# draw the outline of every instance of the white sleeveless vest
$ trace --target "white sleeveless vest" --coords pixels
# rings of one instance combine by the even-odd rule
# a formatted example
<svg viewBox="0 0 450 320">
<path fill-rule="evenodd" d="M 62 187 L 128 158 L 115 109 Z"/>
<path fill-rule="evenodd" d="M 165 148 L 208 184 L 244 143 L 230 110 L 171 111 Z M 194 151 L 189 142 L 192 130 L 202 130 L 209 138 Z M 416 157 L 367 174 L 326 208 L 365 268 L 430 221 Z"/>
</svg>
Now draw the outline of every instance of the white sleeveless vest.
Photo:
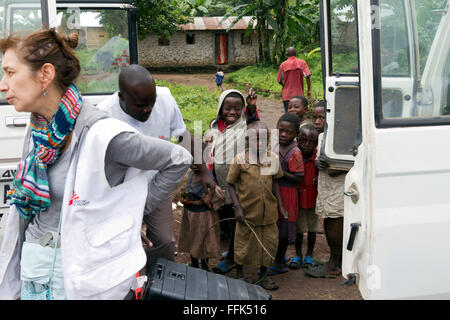
<svg viewBox="0 0 450 320">
<path fill-rule="evenodd" d="M 66 295 L 68 299 L 90 299 L 101 293 L 114 287 L 136 274 L 146 264 L 146 257 L 141 240 L 141 227 L 147 194 L 148 182 L 143 171 L 133 168 L 129 168 L 123 183 L 114 187 L 110 187 L 105 175 L 104 167 L 106 150 L 109 143 L 117 134 L 126 131 L 137 132 L 132 127 L 125 123 L 114 119 L 104 119 L 96 122 L 89 130 L 69 168 L 64 193 L 62 212 L 61 239 L 61 247 Z M 123 292 L 123 287 L 117 291 L 116 299 L 121 299 L 128 293 L 129 289 Z"/>
</svg>

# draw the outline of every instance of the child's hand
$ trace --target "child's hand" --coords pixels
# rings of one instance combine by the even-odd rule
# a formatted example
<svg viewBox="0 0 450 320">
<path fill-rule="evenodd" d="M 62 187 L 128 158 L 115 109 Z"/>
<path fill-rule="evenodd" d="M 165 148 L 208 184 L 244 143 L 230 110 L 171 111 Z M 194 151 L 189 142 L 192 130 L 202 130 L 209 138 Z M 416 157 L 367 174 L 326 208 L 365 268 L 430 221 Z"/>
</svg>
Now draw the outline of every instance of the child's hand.
<svg viewBox="0 0 450 320">
<path fill-rule="evenodd" d="M 225 194 L 224 190 L 223 190 L 217 185 L 216 184 L 215 192 L 216 196 L 221 199 L 224 200 L 225 200 Z"/>
<path fill-rule="evenodd" d="M 255 92 L 251 86 L 250 82 L 249 84 L 248 82 L 248 95 L 246 99 L 247 104 L 251 106 L 256 106 L 257 96 Z"/>
<path fill-rule="evenodd" d="M 212 199 L 214 195 L 214 192 L 210 191 L 209 193 L 205 193 L 202 197 L 202 199 L 208 207 L 211 207 L 212 205 Z"/>
<path fill-rule="evenodd" d="M 315 165 L 319 170 L 323 170 L 329 167 L 329 164 L 327 162 L 320 160 L 315 160 L 314 165 L 315 163 Z"/>
<path fill-rule="evenodd" d="M 242 208 L 239 206 L 235 206 L 234 209 L 235 217 L 238 222 L 244 222 L 245 220 Z"/>
<path fill-rule="evenodd" d="M 283 205 L 279 205 L 279 210 L 284 219 L 287 220 L 288 218 L 289 213 L 288 212 L 284 207 Z"/>
</svg>

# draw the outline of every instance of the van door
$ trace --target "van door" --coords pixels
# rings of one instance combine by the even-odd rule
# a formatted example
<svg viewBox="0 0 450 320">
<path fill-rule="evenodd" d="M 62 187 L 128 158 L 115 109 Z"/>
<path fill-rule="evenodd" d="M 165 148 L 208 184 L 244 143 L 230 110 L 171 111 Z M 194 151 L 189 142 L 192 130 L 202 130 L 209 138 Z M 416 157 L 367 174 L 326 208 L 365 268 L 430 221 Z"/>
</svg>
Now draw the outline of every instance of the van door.
<svg viewBox="0 0 450 320">
<path fill-rule="evenodd" d="M 352 166 L 356 149 L 360 141 L 360 102 L 357 27 L 357 11 L 355 0 L 343 2 L 339 0 L 331 0 L 321 2 L 321 27 L 322 65 L 324 84 L 324 92 L 326 103 L 326 125 L 322 147 L 322 154 L 333 169 L 348 169 Z"/>
<path fill-rule="evenodd" d="M 355 277 L 362 295 L 365 299 L 450 298 L 449 248 L 450 238 L 450 154 L 447 147 L 450 142 L 449 84 L 450 68 L 449 1 L 370 0 L 358 2 L 362 138 L 353 167 L 346 176 L 345 188 L 346 192 L 344 222 L 343 274 L 345 278 Z M 402 73 L 397 79 L 386 72 L 385 66 L 390 64 Z M 405 81 L 408 68 L 414 80 L 412 84 Z M 392 42 L 391 51 L 385 51 L 387 42 Z M 402 91 L 397 92 L 387 95 L 386 90 Z M 386 112 L 387 108 L 396 114 Z"/>
</svg>

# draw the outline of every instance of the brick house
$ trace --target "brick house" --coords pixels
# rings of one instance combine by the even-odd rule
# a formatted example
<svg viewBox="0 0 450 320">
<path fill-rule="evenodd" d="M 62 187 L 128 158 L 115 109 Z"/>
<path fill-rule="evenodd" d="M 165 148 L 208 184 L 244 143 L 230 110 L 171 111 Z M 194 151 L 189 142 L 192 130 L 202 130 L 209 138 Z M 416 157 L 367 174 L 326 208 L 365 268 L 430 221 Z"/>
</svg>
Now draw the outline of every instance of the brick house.
<svg viewBox="0 0 450 320">
<path fill-rule="evenodd" d="M 179 26 L 179 31 L 174 35 L 168 39 L 161 39 L 156 35 L 149 35 L 143 40 L 138 42 L 139 62 L 142 65 L 150 69 L 182 68 L 203 67 L 212 67 L 216 68 L 220 66 L 224 69 L 234 68 L 254 64 L 257 58 L 257 52 L 258 48 L 257 37 L 254 33 L 248 36 L 247 28 L 251 22 L 251 17 L 244 17 L 236 23 L 230 31 L 225 32 L 235 18 L 231 17 L 220 23 L 223 17 L 198 17 L 191 23 Z"/>
</svg>

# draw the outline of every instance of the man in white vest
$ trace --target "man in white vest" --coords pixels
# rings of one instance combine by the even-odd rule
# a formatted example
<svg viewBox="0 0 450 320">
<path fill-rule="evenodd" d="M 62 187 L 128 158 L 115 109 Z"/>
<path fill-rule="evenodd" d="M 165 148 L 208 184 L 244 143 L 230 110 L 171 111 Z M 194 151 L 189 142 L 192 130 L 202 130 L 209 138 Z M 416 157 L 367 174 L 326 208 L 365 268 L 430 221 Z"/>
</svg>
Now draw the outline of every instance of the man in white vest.
<svg viewBox="0 0 450 320">
<path fill-rule="evenodd" d="M 119 91 L 100 103 L 97 107 L 109 113 L 112 117 L 128 123 L 141 133 L 148 136 L 168 140 L 173 136 L 187 144 L 186 148 L 194 154 L 192 137 L 186 129 L 181 113 L 175 100 L 171 94 L 169 89 L 165 87 L 157 87 L 150 72 L 142 66 L 136 65 L 131 65 L 121 70 L 119 77 Z M 147 250 L 148 256 L 148 265 L 156 261 L 160 257 L 173 261 L 176 242 L 173 233 L 173 221 L 172 202 L 170 197 L 166 199 L 147 199 L 144 214 L 144 221 L 147 226 L 147 237 L 152 242 L 153 246 Z M 215 188 L 215 184 L 208 174 L 207 167 L 203 164 L 201 177 L 205 190 L 209 188 Z M 150 183 L 156 172 L 150 171 L 148 175 Z"/>
</svg>

